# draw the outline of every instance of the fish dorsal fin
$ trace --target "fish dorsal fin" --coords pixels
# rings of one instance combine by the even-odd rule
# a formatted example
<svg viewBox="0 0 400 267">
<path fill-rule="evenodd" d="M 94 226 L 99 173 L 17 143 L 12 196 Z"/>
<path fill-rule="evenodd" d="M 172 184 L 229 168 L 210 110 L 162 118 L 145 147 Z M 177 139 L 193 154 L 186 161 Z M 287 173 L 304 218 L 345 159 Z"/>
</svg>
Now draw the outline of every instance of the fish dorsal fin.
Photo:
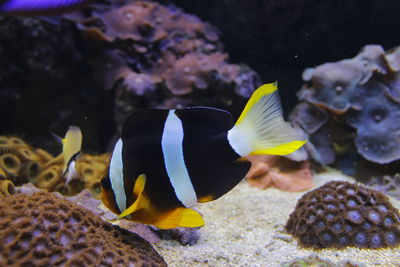
<svg viewBox="0 0 400 267">
<path fill-rule="evenodd" d="M 185 128 L 201 134 L 208 133 L 215 133 L 226 132 L 233 127 L 233 122 L 231 114 L 228 112 L 220 109 L 205 107 L 191 107 L 175 111 L 176 115 L 181 119 Z"/>
<path fill-rule="evenodd" d="M 143 110 L 139 110 L 133 113 L 127 117 L 124 123 L 122 131 L 122 140 L 131 137 L 133 133 L 137 134 L 138 133 L 154 132 L 154 127 L 159 127 L 159 125 L 163 125 L 168 114 L 168 110 L 162 109 L 145 109 Z"/>
<path fill-rule="evenodd" d="M 143 192 L 145 187 L 146 181 L 146 177 L 144 174 L 140 174 L 142 175 L 139 175 L 135 182 L 133 193 L 136 197 L 136 199 L 133 204 L 124 211 L 118 216 L 118 220 L 129 215 L 140 209 L 144 208 L 147 204 L 147 199 L 144 197 Z"/>
<path fill-rule="evenodd" d="M 200 227 L 204 225 L 204 221 L 201 214 L 200 214 L 196 211 L 190 208 L 183 208 L 181 207 L 176 209 L 163 218 L 159 221 L 154 224 L 157 227 L 161 229 L 170 229 L 178 227 Z"/>
</svg>

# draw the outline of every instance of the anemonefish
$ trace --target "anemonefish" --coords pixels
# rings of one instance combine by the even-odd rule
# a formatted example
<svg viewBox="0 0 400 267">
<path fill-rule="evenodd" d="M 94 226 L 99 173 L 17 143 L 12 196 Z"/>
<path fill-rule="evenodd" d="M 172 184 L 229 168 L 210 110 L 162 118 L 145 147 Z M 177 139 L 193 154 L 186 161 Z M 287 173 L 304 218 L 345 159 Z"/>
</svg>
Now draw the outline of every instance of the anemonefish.
<svg viewBox="0 0 400 267">
<path fill-rule="evenodd" d="M 63 149 L 62 153 L 64 160 L 64 164 L 63 169 L 62 176 L 65 180 L 65 184 L 68 184 L 72 180 L 79 176 L 76 169 L 76 161 L 81 153 L 82 141 L 82 133 L 80 128 L 76 126 L 70 126 L 64 138 L 62 138 L 53 133 L 52 133 L 54 137 L 62 143 Z"/>
<path fill-rule="evenodd" d="M 82 7 L 95 1 L 96 0 L 0 0 L 0 15 L 25 16 L 41 16 L 56 15 L 73 11 L 82 8 Z"/>
<path fill-rule="evenodd" d="M 195 204 L 215 200 L 229 191 L 239 183 L 249 170 L 251 163 L 243 158 L 248 155 L 264 154 L 285 155 L 295 151 L 305 143 L 282 117 L 282 112 L 276 83 L 264 84 L 254 92 L 234 126 L 230 112 L 218 109 L 203 107 L 195 107 L 178 110 L 163 110 L 159 109 L 141 110 L 130 115 L 124 123 L 121 137 L 116 144 L 112 154 L 108 176 L 102 179 L 102 201 L 114 213 L 119 214 L 118 218 L 124 218 L 146 224 L 153 225 L 161 229 L 168 229 L 178 227 L 198 227 L 204 225 L 202 215 L 192 208 Z"/>
</svg>

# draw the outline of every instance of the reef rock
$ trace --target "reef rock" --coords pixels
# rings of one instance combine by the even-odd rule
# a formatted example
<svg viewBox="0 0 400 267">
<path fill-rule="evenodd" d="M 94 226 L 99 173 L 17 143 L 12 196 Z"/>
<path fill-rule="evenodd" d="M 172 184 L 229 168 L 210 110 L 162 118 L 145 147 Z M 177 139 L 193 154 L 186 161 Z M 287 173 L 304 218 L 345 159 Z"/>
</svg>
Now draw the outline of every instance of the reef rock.
<svg viewBox="0 0 400 267">
<path fill-rule="evenodd" d="M 258 155 L 256 156 L 248 156 L 247 158 L 252 162 L 252 166 L 247 175 L 246 178 L 250 185 L 263 189 L 273 187 L 287 191 L 297 192 L 309 189 L 313 187 L 312 173 L 310 165 L 307 161 L 295 161 L 282 156 L 262 155 L 264 156 Z"/>
<path fill-rule="evenodd" d="M 72 266 L 128 266 L 132 265 L 139 266 L 166 266 L 162 257 L 144 240 L 135 234 L 129 232 L 117 226 L 112 225 L 103 221 L 87 210 L 68 201 L 58 198 L 52 194 L 42 192 L 31 195 L 20 194 L 1 200 L 0 205 L 0 265 L 5 266 L 59 266 L 63 265 Z"/>
<path fill-rule="evenodd" d="M 258 75 L 247 66 L 228 63 L 228 55 L 224 53 L 217 31 L 214 27 L 195 16 L 185 13 L 180 9 L 171 5 L 164 5 L 151 1 L 115 1 L 110 3 L 99 3 L 64 17 L 76 23 L 85 37 L 86 45 L 91 47 L 88 57 L 89 62 L 100 85 L 105 89 L 114 89 L 116 93 L 116 116 L 117 124 L 121 125 L 127 113 L 140 108 L 156 107 L 163 108 L 181 108 L 190 105 L 198 105 L 240 110 L 245 100 L 260 83 Z"/>
<path fill-rule="evenodd" d="M 322 164 L 333 165 L 350 174 L 360 177 L 373 175 L 360 172 L 362 162 L 375 166 L 384 165 L 386 169 L 380 171 L 391 175 L 400 162 L 400 147 L 398 141 L 400 137 L 400 107 L 399 88 L 400 71 L 398 67 L 400 63 L 400 47 L 385 52 L 381 46 L 375 45 L 369 45 L 364 47 L 356 57 L 332 63 L 326 63 L 314 68 L 306 69 L 303 74 L 304 84 L 299 94 L 301 102 L 295 109 L 291 115 L 291 121 L 296 125 L 302 128 L 309 136 L 309 142 L 306 146 L 314 160 Z"/>
<path fill-rule="evenodd" d="M 379 177 L 374 177 L 366 184 L 376 190 L 386 194 L 400 200 L 400 173 L 398 173 L 392 176 L 386 175 L 382 177 L 378 178 Z"/>
<path fill-rule="evenodd" d="M 286 230 L 291 234 L 298 239 L 299 244 L 304 247 L 323 248 L 335 247 L 340 248 L 351 246 L 362 248 L 375 248 L 395 247 L 399 245 L 400 241 L 400 215 L 398 210 L 393 207 L 388 198 L 383 194 L 375 190 L 369 189 L 363 186 L 352 183 L 340 181 L 332 181 L 304 195 L 298 202 L 295 209 L 286 224 Z"/>
</svg>

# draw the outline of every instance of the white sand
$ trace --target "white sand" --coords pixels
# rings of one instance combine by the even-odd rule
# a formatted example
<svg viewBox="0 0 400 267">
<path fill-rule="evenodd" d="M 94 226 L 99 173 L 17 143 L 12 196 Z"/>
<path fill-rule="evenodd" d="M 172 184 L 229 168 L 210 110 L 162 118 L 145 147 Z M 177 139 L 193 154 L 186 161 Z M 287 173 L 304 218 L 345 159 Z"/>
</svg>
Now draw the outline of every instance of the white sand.
<svg viewBox="0 0 400 267">
<path fill-rule="evenodd" d="M 374 250 L 350 248 L 342 250 L 326 249 L 319 251 L 308 249 L 301 249 L 293 238 L 284 232 L 284 226 L 297 201 L 304 193 L 294 193 L 286 192 L 275 189 L 268 189 L 264 191 L 251 187 L 246 183 L 242 183 L 229 193 L 218 200 L 198 207 L 204 216 L 206 224 L 201 230 L 201 237 L 197 244 L 190 246 L 183 246 L 175 241 L 163 241 L 154 246 L 170 266 L 269 266 L 288 266 L 295 261 L 299 261 L 311 257 L 318 258 L 332 266 L 346 266 L 350 264 L 354 266 L 400 266 L 400 248 Z M 329 172 L 315 176 L 316 185 L 320 185 L 327 181 L 334 179 L 349 179 L 337 173 Z M 396 207 L 400 209 L 400 201 L 391 201 Z"/>
</svg>

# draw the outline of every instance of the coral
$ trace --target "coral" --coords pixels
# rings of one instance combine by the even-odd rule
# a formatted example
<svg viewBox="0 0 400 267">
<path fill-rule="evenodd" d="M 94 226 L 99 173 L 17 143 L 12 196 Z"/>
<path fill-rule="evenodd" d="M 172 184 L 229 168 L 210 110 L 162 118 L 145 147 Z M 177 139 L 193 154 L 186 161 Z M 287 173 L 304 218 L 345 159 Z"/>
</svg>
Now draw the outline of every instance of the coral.
<svg viewBox="0 0 400 267">
<path fill-rule="evenodd" d="M 65 197 L 66 199 L 75 203 L 81 206 L 83 206 L 98 217 L 102 218 L 104 220 L 114 220 L 118 217 L 113 213 L 102 204 L 101 200 L 95 199 L 92 194 L 89 190 L 86 189 L 81 192 L 75 196 Z M 125 229 L 138 235 L 147 241 L 151 243 L 156 243 L 160 242 L 160 238 L 151 230 L 150 226 L 136 223 L 131 221 L 125 220 L 120 220 L 115 223 L 120 227 Z"/>
<path fill-rule="evenodd" d="M 0 169 L 2 169 L 8 178 L 16 185 L 20 185 L 27 182 L 32 181 L 37 177 L 43 167 L 44 163 L 49 159 L 49 155 L 42 150 L 37 150 L 28 145 L 26 142 L 17 137 L 9 136 L 0 136 Z"/>
<path fill-rule="evenodd" d="M 108 167 L 110 156 L 109 154 L 95 155 L 83 154 L 79 156 L 76 162 L 76 170 L 79 176 L 68 184 L 65 184 L 65 179 L 62 178 L 62 173 L 64 162 L 62 154 L 47 162 L 44 166 L 42 171 L 34 182 L 34 184 L 40 188 L 50 191 L 57 191 L 65 195 L 71 196 L 80 192 L 85 188 L 89 190 L 95 198 L 99 199 L 101 190 L 100 185 L 100 181 L 103 177 Z"/>
<path fill-rule="evenodd" d="M 228 63 L 228 56 L 224 53 L 216 30 L 209 24 L 192 15 L 186 14 L 181 10 L 171 5 L 166 6 L 150 1 L 120 1 L 109 4 L 105 3 L 99 3 L 75 13 L 64 16 L 70 20 L 77 23 L 78 27 L 87 38 L 87 43 L 91 48 L 89 56 L 90 64 L 99 83 L 106 89 L 114 89 L 116 93 L 116 121 L 120 126 L 127 113 L 139 108 L 156 107 L 169 108 L 184 107 L 190 105 L 202 105 L 230 109 L 244 105 L 244 101 L 260 83 L 258 75 L 248 67 Z"/>
<path fill-rule="evenodd" d="M 282 156 L 262 155 L 264 156 L 248 156 L 247 158 L 252 162 L 252 166 L 246 176 L 246 178 L 250 185 L 263 189 L 270 187 L 274 187 L 280 189 L 293 192 L 305 190 L 313 187 L 312 173 L 310 168 L 310 164 L 306 161 L 294 161 Z"/>
<path fill-rule="evenodd" d="M 62 265 L 73 266 L 113 266 L 117 265 L 126 266 L 130 265 L 141 266 L 167 266 L 163 259 L 145 240 L 134 234 L 105 222 L 95 216 L 90 212 L 83 208 L 66 200 L 60 199 L 49 193 L 40 192 L 32 195 L 19 194 L 2 200 L 0 204 L 0 257 L 1 265 L 48 266 L 58 266 Z"/>
<path fill-rule="evenodd" d="M 388 198 L 383 194 L 379 192 L 357 184 L 339 181 L 334 181 L 326 184 L 304 195 L 298 202 L 294 211 L 288 220 L 286 226 L 286 230 L 291 234 L 298 239 L 300 246 L 318 248 L 336 247 L 341 248 L 349 246 L 353 246 L 361 248 L 373 248 L 396 247 L 400 242 L 400 216 L 398 210 L 393 207 Z"/>
<path fill-rule="evenodd" d="M 7 196 L 14 195 L 16 191 L 14 185 L 12 181 L 8 180 L 0 180 L 0 198 L 3 197 Z"/>
<path fill-rule="evenodd" d="M 390 176 L 386 175 L 380 178 L 376 177 L 373 178 L 366 184 L 376 190 L 386 194 L 400 200 L 400 173 L 398 173 L 392 176 Z"/>
<path fill-rule="evenodd" d="M 398 143 L 400 136 L 400 110 L 399 85 L 400 71 L 398 67 L 400 63 L 400 49 L 396 48 L 385 52 L 380 45 L 366 45 L 356 57 L 332 63 L 326 63 L 314 68 L 306 69 L 303 74 L 304 85 L 299 94 L 301 102 L 289 117 L 294 124 L 301 127 L 309 136 L 309 143 L 307 147 L 312 158 L 319 163 L 333 165 L 342 169 L 350 174 L 363 176 L 359 170 L 362 162 L 380 165 L 388 165 L 384 172 L 389 170 L 389 175 L 396 166 L 396 162 L 400 162 L 400 147 Z"/>
<path fill-rule="evenodd" d="M 57 191 L 65 195 L 73 195 L 79 193 L 85 188 L 89 190 L 95 198 L 100 199 L 100 181 L 107 169 L 110 158 L 110 154 L 95 155 L 83 154 L 77 159 L 76 168 L 79 177 L 66 186 L 65 181 L 62 177 L 64 162 L 62 154 L 56 157 L 54 157 L 43 149 L 31 147 L 25 142 L 19 138 L 11 136 L 0 136 L 0 179 L 9 179 L 14 184 L 18 186 L 30 182 L 40 188 L 49 191 Z"/>
</svg>

